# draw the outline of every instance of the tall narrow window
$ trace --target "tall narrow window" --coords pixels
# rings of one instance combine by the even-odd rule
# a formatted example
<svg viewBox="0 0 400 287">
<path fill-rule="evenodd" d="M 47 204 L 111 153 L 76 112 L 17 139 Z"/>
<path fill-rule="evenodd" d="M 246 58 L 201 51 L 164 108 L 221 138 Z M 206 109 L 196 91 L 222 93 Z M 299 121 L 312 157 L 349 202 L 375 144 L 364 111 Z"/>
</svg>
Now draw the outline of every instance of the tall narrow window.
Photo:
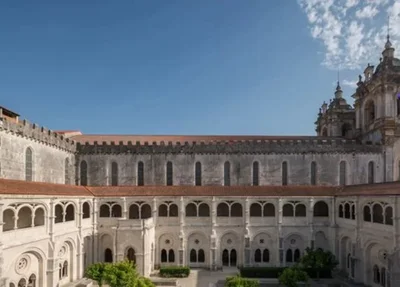
<svg viewBox="0 0 400 287">
<path fill-rule="evenodd" d="M 81 161 L 80 166 L 80 183 L 82 186 L 86 186 L 88 183 L 88 174 L 87 176 L 88 170 L 86 161 Z"/>
<path fill-rule="evenodd" d="M 253 186 L 258 186 L 259 184 L 259 164 L 257 161 L 253 163 Z"/>
<path fill-rule="evenodd" d="M 141 160 L 138 164 L 137 169 L 137 185 L 139 186 L 143 186 L 144 184 L 144 164 Z"/>
<path fill-rule="evenodd" d="M 166 183 L 168 186 L 172 186 L 173 184 L 173 166 L 172 162 L 168 161 L 170 162 L 167 162 L 166 171 Z"/>
<path fill-rule="evenodd" d="M 374 183 L 374 162 L 372 161 L 371 160 L 368 164 L 368 183 L 370 184 Z"/>
<path fill-rule="evenodd" d="M 316 181 L 317 173 L 317 167 L 316 162 L 313 161 L 311 164 L 311 185 L 316 185 L 317 179 Z"/>
<path fill-rule="evenodd" d="M 288 168 L 287 163 L 286 161 L 282 163 L 282 185 L 284 185 L 284 186 L 288 184 Z"/>
<path fill-rule="evenodd" d="M 340 163 L 339 172 L 339 184 L 343 186 L 344 185 L 346 185 L 346 163 L 345 161 L 341 161 Z"/>
<path fill-rule="evenodd" d="M 226 186 L 230 186 L 230 161 L 229 163 L 228 161 L 224 163 L 224 185 Z"/>
<path fill-rule="evenodd" d="M 400 160 L 398 163 L 398 179 L 400 182 Z"/>
<path fill-rule="evenodd" d="M 112 162 L 111 167 L 111 185 L 114 186 L 118 186 L 118 164 L 116 162 Z"/>
<path fill-rule="evenodd" d="M 200 162 L 196 162 L 195 167 L 195 185 L 197 186 L 201 186 L 202 184 L 202 169 L 201 164 Z"/>
<path fill-rule="evenodd" d="M 27 148 L 25 154 L 25 180 L 28 181 L 32 181 L 33 179 L 33 153 L 31 148 Z"/>
<path fill-rule="evenodd" d="M 399 116 L 400 114 L 400 98 L 398 97 L 396 97 L 397 109 L 397 116 Z"/>
<path fill-rule="evenodd" d="M 65 160 L 65 165 L 64 169 L 66 170 L 64 170 L 65 176 L 65 184 L 70 184 L 70 179 L 69 166 L 70 168 L 69 160 L 67 157 Z"/>
</svg>

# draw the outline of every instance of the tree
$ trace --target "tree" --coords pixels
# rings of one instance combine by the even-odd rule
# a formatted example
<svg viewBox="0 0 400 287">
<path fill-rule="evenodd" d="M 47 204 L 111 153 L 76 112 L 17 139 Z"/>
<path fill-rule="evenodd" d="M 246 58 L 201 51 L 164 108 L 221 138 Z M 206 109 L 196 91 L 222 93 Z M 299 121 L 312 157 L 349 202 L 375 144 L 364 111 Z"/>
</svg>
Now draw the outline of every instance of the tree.
<svg viewBox="0 0 400 287">
<path fill-rule="evenodd" d="M 287 268 L 281 273 L 278 279 L 279 279 L 279 283 L 282 284 L 287 287 L 298 287 L 298 282 L 303 282 L 307 283 L 309 278 L 306 272 L 302 270 L 295 266 L 296 267 Z"/>
<path fill-rule="evenodd" d="M 96 263 L 89 266 L 85 272 L 85 276 L 97 282 L 100 287 L 103 284 L 107 284 L 111 287 L 156 287 L 149 279 L 139 276 L 135 268 L 135 266 L 132 262 L 128 261 L 121 261 L 114 263 Z"/>
<path fill-rule="evenodd" d="M 85 273 L 85 277 L 86 277 L 93 280 L 101 287 L 104 282 L 104 275 L 105 267 L 106 263 L 101 262 L 99 263 L 95 263 L 91 265 L 86 269 Z"/>
<path fill-rule="evenodd" d="M 329 251 L 323 251 L 323 250 L 319 248 L 319 249 L 306 248 L 306 254 L 301 258 L 300 262 L 302 266 L 303 267 L 309 269 L 314 269 L 317 273 L 317 278 L 319 278 L 320 271 L 323 270 L 328 270 L 331 272 L 338 264 L 338 262 L 333 254 Z"/>
</svg>

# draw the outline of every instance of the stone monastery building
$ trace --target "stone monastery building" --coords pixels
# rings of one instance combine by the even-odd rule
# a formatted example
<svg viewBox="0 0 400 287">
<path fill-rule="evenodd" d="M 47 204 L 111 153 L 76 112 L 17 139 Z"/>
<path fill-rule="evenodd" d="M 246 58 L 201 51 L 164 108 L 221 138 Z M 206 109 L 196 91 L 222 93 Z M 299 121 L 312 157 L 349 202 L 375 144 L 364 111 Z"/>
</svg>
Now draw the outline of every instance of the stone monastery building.
<svg viewBox="0 0 400 287">
<path fill-rule="evenodd" d="M 400 135 L 400 60 L 394 57 L 394 49 L 388 38 L 378 66 L 367 66 L 354 94 L 354 107 L 346 103 L 339 82 L 332 100 L 322 105 L 316 123 L 317 136 L 146 136 L 124 135 L 86 135 L 76 131 L 52 131 L 20 119 L 18 114 L 5 108 L 0 108 L 0 287 L 48 287 L 61 286 L 82 278 L 86 266 L 97 261 L 111 262 L 128 258 L 136 261 L 139 272 L 147 276 L 157 267 L 167 265 L 185 265 L 216 270 L 226 266 L 286 266 L 296 262 L 308 246 L 332 251 L 340 262 L 340 267 L 352 280 L 374 286 L 400 286 L 400 182 Z"/>
</svg>

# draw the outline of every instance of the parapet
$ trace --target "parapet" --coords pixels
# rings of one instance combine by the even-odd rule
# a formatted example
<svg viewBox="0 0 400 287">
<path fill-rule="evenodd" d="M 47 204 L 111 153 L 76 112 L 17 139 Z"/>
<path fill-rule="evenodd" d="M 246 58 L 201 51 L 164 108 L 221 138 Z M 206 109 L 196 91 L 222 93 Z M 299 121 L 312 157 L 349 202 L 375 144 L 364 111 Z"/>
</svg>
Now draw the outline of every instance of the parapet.
<svg viewBox="0 0 400 287">
<path fill-rule="evenodd" d="M 148 141 L 142 142 L 138 141 L 134 143 L 130 141 L 124 142 L 122 141 L 118 142 L 110 141 L 77 143 L 77 151 L 81 154 L 295 154 L 318 153 L 382 153 L 382 146 L 379 144 L 362 144 L 352 140 L 333 138 L 334 139 L 320 138 L 316 137 L 315 139 L 252 140 L 194 142 L 166 142 L 162 141 L 149 143 Z"/>
<path fill-rule="evenodd" d="M 4 117 L 0 119 L 0 129 L 14 134 L 23 137 L 40 142 L 47 145 L 64 150 L 71 152 L 76 152 L 76 142 L 61 135 L 51 130 L 29 122 L 27 120 L 17 121 L 19 122 L 9 121 Z"/>
</svg>

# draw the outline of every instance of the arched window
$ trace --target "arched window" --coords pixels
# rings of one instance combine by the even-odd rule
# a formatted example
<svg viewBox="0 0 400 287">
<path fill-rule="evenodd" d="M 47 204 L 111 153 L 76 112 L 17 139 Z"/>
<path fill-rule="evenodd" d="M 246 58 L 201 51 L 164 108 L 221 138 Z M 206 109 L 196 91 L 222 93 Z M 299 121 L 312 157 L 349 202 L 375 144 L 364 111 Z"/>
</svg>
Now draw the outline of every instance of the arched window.
<svg viewBox="0 0 400 287">
<path fill-rule="evenodd" d="M 30 207 L 26 206 L 24 206 L 19 210 L 18 215 L 17 225 L 18 229 L 27 228 L 31 227 L 32 225 L 32 211 Z"/>
<path fill-rule="evenodd" d="M 250 217 L 261 217 L 262 215 L 262 206 L 258 203 L 253 203 L 252 205 L 251 203 L 250 210 Z"/>
<path fill-rule="evenodd" d="M 168 257 L 167 259 L 168 255 L 167 257 L 167 251 L 164 249 L 162 249 L 161 252 L 161 262 L 164 263 L 168 262 Z"/>
<path fill-rule="evenodd" d="M 18 287 L 26 287 L 26 280 L 24 278 L 20 279 L 20 281 L 18 283 Z"/>
<path fill-rule="evenodd" d="M 201 186 L 202 184 L 202 169 L 201 164 L 200 162 L 196 162 L 195 165 L 195 185 L 197 186 Z"/>
<path fill-rule="evenodd" d="M 28 181 L 32 181 L 33 179 L 33 152 L 31 148 L 27 148 L 25 152 L 25 180 Z"/>
<path fill-rule="evenodd" d="M 143 204 L 141 207 L 141 219 L 147 219 L 152 217 L 152 212 L 151 208 L 149 204 Z"/>
<path fill-rule="evenodd" d="M 349 203 L 345 203 L 344 208 L 344 217 L 347 219 L 351 219 L 350 210 L 350 205 Z"/>
<path fill-rule="evenodd" d="M 67 277 L 68 275 L 68 263 L 69 262 L 65 261 L 64 260 L 62 272 L 62 277 Z"/>
<path fill-rule="evenodd" d="M 396 102 L 397 110 L 396 108 L 397 116 L 399 116 L 400 114 L 400 98 L 398 97 L 396 97 Z"/>
<path fill-rule="evenodd" d="M 306 217 L 306 206 L 303 204 L 296 204 L 295 207 L 295 216 L 298 217 Z"/>
<path fill-rule="evenodd" d="M 342 185 L 346 185 L 346 163 L 345 161 L 341 161 L 340 163 L 339 172 L 339 184 Z"/>
<path fill-rule="evenodd" d="M 383 224 L 383 209 L 381 205 L 377 203 L 376 202 L 373 206 L 372 211 L 372 218 L 374 223 L 379 223 Z"/>
<path fill-rule="evenodd" d="M 365 207 L 364 205 L 363 211 L 363 215 L 364 221 L 369 222 L 371 222 L 371 211 L 370 206 L 366 205 Z"/>
<path fill-rule="evenodd" d="M 108 248 L 106 250 L 105 248 L 104 254 L 105 262 L 112 263 L 113 261 L 113 257 L 112 250 Z"/>
<path fill-rule="evenodd" d="M 88 173 L 87 162 L 85 161 L 81 161 L 80 166 L 80 185 L 83 186 L 87 186 L 88 182 Z"/>
<path fill-rule="evenodd" d="M 65 221 L 73 221 L 75 218 L 75 209 L 73 204 L 69 204 L 66 208 Z"/>
<path fill-rule="evenodd" d="M 289 263 L 293 262 L 293 253 L 291 249 L 288 249 L 286 252 L 286 262 L 290 262 Z"/>
<path fill-rule="evenodd" d="M 282 185 L 286 186 L 288 183 L 288 168 L 287 163 L 285 160 L 282 164 Z"/>
<path fill-rule="evenodd" d="M 400 181 L 400 160 L 398 163 L 398 181 Z"/>
<path fill-rule="evenodd" d="M 351 207 L 351 219 L 353 219 L 354 221 L 355 217 L 355 204 L 352 204 Z"/>
<path fill-rule="evenodd" d="M 199 249 L 198 252 L 198 262 L 200 263 L 204 263 L 205 261 L 205 253 L 203 249 Z"/>
<path fill-rule="evenodd" d="M 29 277 L 28 282 L 28 287 L 36 287 L 36 276 L 37 275 L 33 274 Z M 11 285 L 10 283 L 10 287 L 12 287 Z M 12 285 L 14 285 L 13 283 Z"/>
<path fill-rule="evenodd" d="M 371 161 L 368 164 L 368 184 L 370 184 L 374 183 L 374 163 L 375 162 Z"/>
<path fill-rule="evenodd" d="M 139 206 L 136 204 L 132 204 L 131 206 L 130 204 L 129 211 L 129 219 L 139 219 L 140 217 L 139 210 Z"/>
<path fill-rule="evenodd" d="M 175 257 L 174 250 L 172 249 L 170 249 L 168 253 L 168 262 L 171 263 L 175 262 Z"/>
<path fill-rule="evenodd" d="M 69 168 L 70 170 L 69 158 L 66 158 L 64 164 L 64 170 L 65 180 L 65 184 L 70 184 L 70 177 Z"/>
<path fill-rule="evenodd" d="M 292 204 L 288 203 L 286 204 L 284 204 L 283 207 L 282 211 L 283 217 L 293 217 L 294 215 L 294 208 Z"/>
<path fill-rule="evenodd" d="M 391 206 L 387 206 L 385 209 L 385 224 L 388 225 L 393 225 L 393 208 Z"/>
<path fill-rule="evenodd" d="M 118 218 L 122 216 L 122 209 L 120 205 L 118 204 L 116 204 L 111 207 L 111 217 Z"/>
<path fill-rule="evenodd" d="M 187 217 L 197 217 L 197 207 L 194 203 L 191 203 L 187 204 L 185 209 L 185 213 Z"/>
<path fill-rule="evenodd" d="M 143 186 L 144 184 L 144 163 L 141 161 L 138 162 L 137 171 L 137 185 L 139 186 Z"/>
<path fill-rule="evenodd" d="M 100 207 L 100 217 L 110 217 L 111 213 L 110 215 L 110 206 L 106 204 L 102 204 Z"/>
<path fill-rule="evenodd" d="M 365 123 L 367 126 L 373 123 L 375 119 L 375 106 L 373 101 L 372 100 L 368 102 L 367 102 L 365 106 Z"/>
<path fill-rule="evenodd" d="M 210 215 L 210 209 L 208 204 L 204 203 L 200 203 L 198 207 L 198 216 L 201 217 L 209 217 Z"/>
<path fill-rule="evenodd" d="M 83 219 L 90 218 L 90 206 L 88 202 L 84 202 L 82 206 L 82 217 Z"/>
<path fill-rule="evenodd" d="M 327 129 L 325 126 L 322 130 L 322 135 L 323 137 L 327 137 L 328 135 Z"/>
<path fill-rule="evenodd" d="M 178 206 L 175 204 L 170 204 L 169 207 L 169 217 L 178 217 Z"/>
<path fill-rule="evenodd" d="M 339 206 L 339 213 L 338 211 L 339 215 L 339 218 L 343 218 L 344 216 L 343 206 L 341 203 Z"/>
<path fill-rule="evenodd" d="M 217 207 L 217 217 L 229 217 L 229 207 L 227 203 L 223 202 L 221 203 L 219 203 Z"/>
<path fill-rule="evenodd" d="M 161 217 L 167 217 L 168 215 L 168 206 L 165 204 L 161 204 L 158 209 L 158 216 Z"/>
<path fill-rule="evenodd" d="M 230 216 L 233 217 L 242 217 L 243 215 L 243 209 L 241 204 L 239 203 L 233 203 L 231 206 L 230 210 L 231 212 Z"/>
<path fill-rule="evenodd" d="M 295 249 L 294 254 L 294 262 L 299 262 L 300 258 L 300 250 L 299 249 Z"/>
<path fill-rule="evenodd" d="M 195 249 L 191 249 L 190 252 L 190 262 L 193 263 L 197 263 L 197 254 Z"/>
<path fill-rule="evenodd" d="M 168 161 L 166 167 L 166 185 L 168 186 L 172 186 L 173 184 L 173 166 L 172 162 Z"/>
<path fill-rule="evenodd" d="M 14 215 L 14 211 L 10 209 L 7 209 L 3 211 L 3 232 L 13 230 L 14 228 L 15 222 Z"/>
<path fill-rule="evenodd" d="M 268 249 L 264 249 L 263 252 L 263 256 L 262 260 L 264 263 L 269 262 L 270 258 L 269 251 Z"/>
<path fill-rule="evenodd" d="M 64 218 L 63 220 L 63 207 L 59 204 L 58 203 L 55 207 L 55 217 L 54 221 L 55 223 L 59 223 L 63 222 Z"/>
<path fill-rule="evenodd" d="M 275 206 L 271 203 L 266 203 L 263 208 L 263 216 L 266 217 L 274 217 L 275 215 Z"/>
<path fill-rule="evenodd" d="M 45 214 L 44 209 L 40 207 L 35 210 L 34 219 L 34 226 L 43 226 L 45 223 Z M 4 230 L 4 225 L 3 227 L 3 232 Z"/>
<path fill-rule="evenodd" d="M 261 262 L 261 256 L 262 258 L 261 254 L 261 250 L 260 249 L 256 249 L 255 252 L 254 257 L 254 261 L 257 263 Z"/>
<path fill-rule="evenodd" d="M 381 286 L 385 287 L 386 285 L 386 270 L 383 266 L 381 269 L 380 279 L 382 280 L 380 280 Z"/>
<path fill-rule="evenodd" d="M 111 167 L 111 185 L 114 186 L 118 186 L 118 164 L 116 162 L 112 162 Z"/>
<path fill-rule="evenodd" d="M 341 131 L 342 137 L 349 137 L 351 136 L 351 132 L 352 128 L 350 124 L 348 123 L 344 123 L 342 126 Z"/>
<path fill-rule="evenodd" d="M 136 257 L 135 250 L 133 248 L 129 248 L 127 251 L 127 259 L 132 262 L 135 263 L 136 261 Z"/>
<path fill-rule="evenodd" d="M 326 202 L 322 201 L 318 201 L 314 206 L 314 212 L 313 210 L 314 216 L 315 217 L 329 217 L 329 208 Z"/>
<path fill-rule="evenodd" d="M 311 185 L 316 185 L 317 181 L 317 166 L 316 162 L 313 161 L 311 164 L 311 182 L 310 180 Z"/>
<path fill-rule="evenodd" d="M 377 265 L 374 265 L 373 268 L 373 279 L 374 283 L 375 283 L 379 284 L 380 282 L 380 274 L 379 269 Z"/>
<path fill-rule="evenodd" d="M 230 186 L 231 182 L 230 184 L 230 162 L 226 161 L 224 164 L 224 185 L 226 186 Z"/>
<path fill-rule="evenodd" d="M 253 186 L 258 186 L 259 184 L 259 162 L 255 161 L 254 163 L 253 161 Z"/>
</svg>

